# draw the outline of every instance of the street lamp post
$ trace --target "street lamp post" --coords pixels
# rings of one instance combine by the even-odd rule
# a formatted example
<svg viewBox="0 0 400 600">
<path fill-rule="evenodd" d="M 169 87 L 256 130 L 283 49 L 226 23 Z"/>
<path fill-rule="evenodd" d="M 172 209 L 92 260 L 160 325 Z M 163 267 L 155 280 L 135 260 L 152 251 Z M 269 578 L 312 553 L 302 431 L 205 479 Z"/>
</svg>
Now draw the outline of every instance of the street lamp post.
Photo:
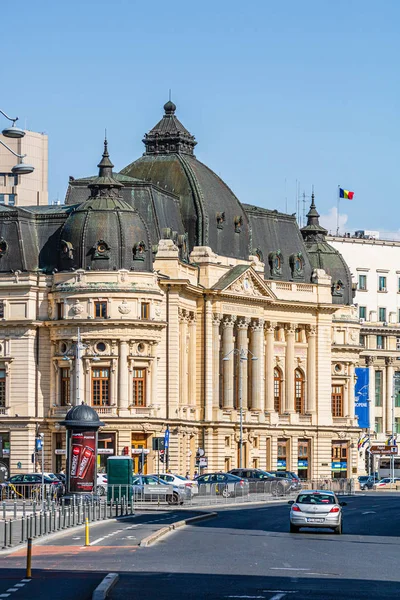
<svg viewBox="0 0 400 600">
<path fill-rule="evenodd" d="M 253 355 L 250 350 L 240 349 L 234 349 L 230 351 L 227 355 L 223 357 L 223 361 L 230 361 L 230 355 L 238 355 L 239 359 L 238 387 L 239 411 L 239 468 L 242 468 L 243 464 L 243 405 L 242 396 L 243 384 L 242 367 L 244 362 L 248 360 L 246 355 L 251 354 L 251 360 L 254 361 L 259 359 Z"/>
<path fill-rule="evenodd" d="M 75 345 L 75 389 L 75 405 L 81 405 L 80 392 L 80 382 L 81 364 L 82 350 L 88 348 L 88 346 L 82 343 L 80 332 L 80 328 L 78 326 L 77 337 L 77 341 Z M 93 361 L 98 361 L 101 359 L 96 355 L 91 356 Z M 65 355 L 62 360 L 69 361 L 71 357 L 69 355 Z"/>
<path fill-rule="evenodd" d="M 12 173 L 15 175 L 23 175 L 32 173 L 34 171 L 34 167 L 30 165 L 23 162 L 23 160 L 26 156 L 26 154 L 19 154 L 17 153 L 1 140 L 0 139 L 0 144 L 3 146 L 15 156 L 20 159 L 20 162 L 11 169 Z M 12 126 L 7 128 L 3 129 L 2 136 L 14 139 L 19 139 L 25 137 L 25 131 L 15 126 L 15 123 L 18 119 L 18 117 L 14 118 L 9 117 L 4 111 L 0 110 L 1 114 L 10 121 L 12 122 Z"/>
</svg>

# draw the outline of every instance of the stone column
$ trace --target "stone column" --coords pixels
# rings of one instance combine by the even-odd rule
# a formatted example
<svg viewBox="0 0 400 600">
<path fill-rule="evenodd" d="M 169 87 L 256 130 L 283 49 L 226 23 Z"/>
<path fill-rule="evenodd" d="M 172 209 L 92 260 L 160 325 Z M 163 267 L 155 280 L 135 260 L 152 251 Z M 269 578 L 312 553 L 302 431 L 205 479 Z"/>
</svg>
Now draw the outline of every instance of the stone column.
<svg viewBox="0 0 400 600">
<path fill-rule="evenodd" d="M 295 343 L 295 338 L 296 324 L 289 324 L 286 329 L 286 346 L 285 369 L 285 380 L 286 412 L 295 412 L 295 406 L 294 372 Z"/>
<path fill-rule="evenodd" d="M 188 404 L 187 399 L 187 385 L 188 381 L 187 364 L 187 314 L 185 310 L 179 309 L 179 382 L 180 392 L 179 394 L 181 406 Z"/>
<path fill-rule="evenodd" d="M 263 345 L 264 319 L 257 319 L 252 321 L 251 328 L 252 331 L 250 348 L 251 352 L 248 357 L 248 360 L 251 361 L 251 398 L 250 407 L 254 410 L 260 410 L 264 408 L 262 401 L 264 394 L 264 366 Z M 256 361 L 252 359 L 256 357 Z"/>
<path fill-rule="evenodd" d="M 234 337 L 233 332 L 234 324 L 236 320 L 236 316 L 230 315 L 225 317 L 222 323 L 223 327 L 223 338 L 222 342 L 223 350 L 223 357 L 229 358 L 229 360 L 223 361 L 223 408 L 233 408 L 234 404 L 234 391 L 233 387 L 235 358 L 233 353 L 234 345 Z"/>
<path fill-rule="evenodd" d="M 371 432 L 375 430 L 375 381 L 374 356 L 366 356 L 365 361 L 366 367 L 368 367 L 369 373 L 369 385 L 368 390 L 369 394 L 368 396 L 369 418 Z"/>
<path fill-rule="evenodd" d="M 195 313 L 190 313 L 189 318 L 189 347 L 188 358 L 189 362 L 188 377 L 188 400 L 190 405 L 196 405 L 196 389 L 197 371 L 196 348 L 196 317 Z"/>
<path fill-rule="evenodd" d="M 119 377 L 118 408 L 121 410 L 128 410 L 129 403 L 128 392 L 128 364 L 127 360 L 128 354 L 128 343 L 125 341 L 121 341 L 119 349 Z"/>
<path fill-rule="evenodd" d="M 356 418 L 355 417 L 355 397 L 354 393 L 355 387 L 355 369 L 354 364 L 350 363 L 349 366 L 349 373 L 350 377 L 349 380 L 348 403 L 347 415 L 352 419 Z"/>
<path fill-rule="evenodd" d="M 266 329 L 266 381 L 265 408 L 266 411 L 270 412 L 274 412 L 274 340 L 276 323 L 270 322 Z"/>
<path fill-rule="evenodd" d="M 392 433 L 392 406 L 393 384 L 393 373 L 394 357 L 385 357 L 386 369 L 386 433 Z"/>
<path fill-rule="evenodd" d="M 214 328 L 212 321 L 212 305 L 210 300 L 206 297 L 205 302 L 205 310 L 202 317 L 205 320 L 202 323 L 204 338 L 204 369 L 205 373 L 204 378 L 204 419 L 207 421 L 211 421 L 213 417 L 214 389 L 213 390 L 214 378 L 213 370 L 214 368 L 213 345 Z"/>
<path fill-rule="evenodd" d="M 308 347 L 307 352 L 307 395 L 306 412 L 313 413 L 316 411 L 316 327 L 311 325 L 308 329 L 307 336 Z"/>
<path fill-rule="evenodd" d="M 248 328 L 250 323 L 250 319 L 242 317 L 240 317 L 237 322 L 237 348 L 239 352 L 244 351 L 244 356 L 247 360 L 242 360 L 242 364 L 240 366 L 240 360 L 237 361 L 238 368 L 242 368 L 242 402 L 243 410 L 247 410 L 249 408 L 248 399 L 248 391 L 249 387 L 248 382 L 248 363 L 251 358 L 247 351 L 248 349 Z"/>
<path fill-rule="evenodd" d="M 212 317 L 212 377 L 213 399 L 213 408 L 218 409 L 220 404 L 220 331 L 220 326 L 222 318 L 222 315 L 218 314 L 213 314 Z"/>
</svg>

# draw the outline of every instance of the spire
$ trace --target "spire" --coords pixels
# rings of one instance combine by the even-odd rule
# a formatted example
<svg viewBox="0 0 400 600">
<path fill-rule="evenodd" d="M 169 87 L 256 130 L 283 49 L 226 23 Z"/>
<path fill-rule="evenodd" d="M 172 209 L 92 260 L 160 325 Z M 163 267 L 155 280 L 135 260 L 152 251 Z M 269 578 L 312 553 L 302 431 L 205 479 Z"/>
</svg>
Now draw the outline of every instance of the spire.
<svg viewBox="0 0 400 600">
<path fill-rule="evenodd" d="M 311 197 L 311 203 L 310 208 L 307 214 L 307 225 L 301 229 L 301 233 L 306 241 L 310 240 L 311 241 L 315 239 L 323 239 L 327 233 L 327 230 L 320 225 L 319 220 L 320 216 L 316 208 L 314 191 L 313 189 Z"/>
<path fill-rule="evenodd" d="M 109 190 L 110 195 L 116 195 L 115 189 L 116 190 L 124 186 L 120 182 L 114 179 L 112 170 L 114 166 L 110 159 L 108 151 L 108 143 L 105 137 L 104 144 L 104 148 L 101 161 L 98 163 L 99 172 L 98 176 L 88 186 L 91 190 L 91 196 L 104 195 L 108 193 L 104 190 Z M 115 191 L 112 194 L 111 190 Z"/>
<path fill-rule="evenodd" d="M 194 136 L 185 128 L 175 115 L 176 109 L 176 105 L 169 99 L 164 106 L 164 114 L 161 120 L 151 129 L 149 133 L 145 134 L 143 141 L 146 147 L 146 154 L 162 154 L 179 153 L 193 155 L 194 148 L 197 143 Z"/>
</svg>

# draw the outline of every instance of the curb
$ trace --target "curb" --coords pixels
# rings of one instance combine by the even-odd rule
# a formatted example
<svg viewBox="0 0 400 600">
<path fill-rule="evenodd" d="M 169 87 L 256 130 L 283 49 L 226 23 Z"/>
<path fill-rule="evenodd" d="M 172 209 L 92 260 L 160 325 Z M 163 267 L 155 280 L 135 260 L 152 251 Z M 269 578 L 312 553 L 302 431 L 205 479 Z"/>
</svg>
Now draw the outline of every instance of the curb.
<svg viewBox="0 0 400 600">
<path fill-rule="evenodd" d="M 117 582 L 120 576 L 116 573 L 109 573 L 102 581 L 97 587 L 94 591 L 92 595 L 92 600 L 104 600 L 112 588 Z"/>
<path fill-rule="evenodd" d="M 195 516 L 190 518 L 178 521 L 168 526 L 162 528 L 158 530 L 149 536 L 141 540 L 139 544 L 140 547 L 147 547 L 151 545 L 159 539 L 167 534 L 172 531 L 195 522 L 218 516 L 218 513 L 214 512 Z"/>
</svg>

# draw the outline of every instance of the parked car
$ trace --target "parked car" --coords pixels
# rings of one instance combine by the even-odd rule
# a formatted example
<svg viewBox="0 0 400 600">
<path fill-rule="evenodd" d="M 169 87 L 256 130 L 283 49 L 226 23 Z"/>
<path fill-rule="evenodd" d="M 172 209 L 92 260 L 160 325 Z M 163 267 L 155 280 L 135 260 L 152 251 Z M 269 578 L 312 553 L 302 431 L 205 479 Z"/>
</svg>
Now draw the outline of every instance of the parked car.
<svg viewBox="0 0 400 600">
<path fill-rule="evenodd" d="M 41 499 L 42 474 L 38 473 L 32 474 L 19 474 L 10 478 L 7 483 L 16 496 L 26 498 Z M 54 477 L 54 478 L 44 475 L 45 494 L 55 498 L 60 497 L 64 491 L 64 487 L 61 481 Z"/>
<path fill-rule="evenodd" d="M 104 473 L 98 473 L 97 476 L 97 492 L 99 496 L 103 496 L 106 494 L 107 488 L 107 475 Z"/>
<path fill-rule="evenodd" d="M 198 487 L 197 480 L 188 480 L 186 477 L 169 473 L 159 474 L 160 479 L 169 484 L 173 484 L 179 486 L 189 487 L 192 491 L 193 496 L 198 493 Z"/>
<path fill-rule="evenodd" d="M 400 478 L 392 478 L 386 477 L 388 478 L 383 478 L 372 486 L 375 489 L 383 489 L 393 487 L 391 488 L 396 489 L 396 485 L 400 485 Z"/>
<path fill-rule="evenodd" d="M 252 493 L 270 493 L 275 496 L 280 496 L 286 494 L 291 488 L 291 483 L 288 479 L 278 478 L 273 474 L 269 472 L 251 468 L 245 469 L 236 468 L 228 472 L 241 478 L 245 478 L 249 483 L 249 491 Z"/>
<path fill-rule="evenodd" d="M 297 474 L 293 472 L 287 471 L 272 471 L 270 472 L 278 478 L 281 478 L 286 479 L 290 482 L 291 490 L 294 491 L 298 491 L 302 489 L 302 485 L 300 480 Z"/>
<path fill-rule="evenodd" d="M 341 534 L 343 525 L 342 511 L 342 507 L 346 506 L 347 502 L 339 502 L 336 496 L 333 492 L 324 490 L 305 490 L 299 493 L 295 501 L 288 501 L 291 506 L 290 513 L 290 533 L 297 533 L 299 529 L 305 527 L 310 528 L 331 528 L 336 534 Z"/>
<path fill-rule="evenodd" d="M 65 473 L 57 473 L 55 474 L 54 474 L 56 478 L 60 480 L 64 485 L 65 487 L 66 485 L 66 477 Z"/>
<path fill-rule="evenodd" d="M 373 477 L 375 476 L 359 476 L 358 478 L 360 489 L 360 490 L 371 489 L 373 488 L 375 483 L 377 483 L 377 480 Z"/>
<path fill-rule="evenodd" d="M 198 485 L 198 491 L 199 495 L 221 495 L 226 498 L 229 497 L 244 496 L 249 494 L 249 482 L 242 478 L 236 476 L 230 473 L 212 473 L 199 476 L 196 480 Z"/>
<path fill-rule="evenodd" d="M 182 504 L 186 501 L 191 499 L 191 489 L 186 487 L 181 487 L 167 483 L 159 478 L 155 475 L 135 475 L 133 478 L 133 490 L 134 500 L 141 501 L 152 502 L 165 499 L 166 503 L 173 505 Z M 144 486 L 168 486 L 165 495 L 162 490 L 157 489 L 156 493 L 152 493 Z M 172 493 L 169 491 L 172 486 Z"/>
</svg>

